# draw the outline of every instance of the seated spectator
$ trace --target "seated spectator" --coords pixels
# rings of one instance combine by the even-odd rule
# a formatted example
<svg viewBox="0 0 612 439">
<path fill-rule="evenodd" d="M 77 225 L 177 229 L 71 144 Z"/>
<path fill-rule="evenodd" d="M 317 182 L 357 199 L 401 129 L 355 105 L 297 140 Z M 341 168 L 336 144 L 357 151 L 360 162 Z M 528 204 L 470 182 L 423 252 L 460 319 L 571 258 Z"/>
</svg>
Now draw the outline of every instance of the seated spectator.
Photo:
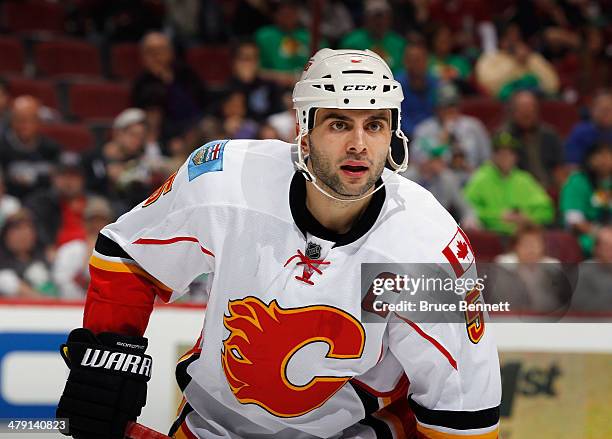
<svg viewBox="0 0 612 439">
<path fill-rule="evenodd" d="M 147 149 L 148 132 L 147 117 L 146 113 L 139 109 L 131 108 L 123 111 L 113 121 L 112 139 L 99 150 L 95 152 L 85 159 L 84 167 L 86 172 L 88 189 L 98 194 L 109 197 L 116 213 L 123 213 L 146 198 L 154 188 L 158 186 L 166 177 L 165 160 L 156 152 Z"/>
<path fill-rule="evenodd" d="M 5 190 L 4 177 L 1 170 L 0 173 L 0 229 L 8 217 L 19 211 L 21 207 L 21 203 L 19 199 L 11 195 L 7 194 Z"/>
<path fill-rule="evenodd" d="M 461 55 L 452 53 L 454 44 L 452 30 L 447 26 L 443 25 L 436 28 L 432 35 L 431 48 L 431 52 L 428 62 L 430 73 L 439 80 L 454 83 L 460 90 L 468 90 L 472 88 L 467 84 L 472 69 L 468 59 Z"/>
<path fill-rule="evenodd" d="M 264 79 L 260 76 L 259 67 L 259 50 L 256 44 L 251 41 L 243 41 L 235 48 L 233 59 L 233 75 L 224 86 L 224 91 L 240 91 L 246 96 L 247 113 L 248 117 L 257 121 L 260 121 L 273 114 L 282 110 L 281 93 L 281 89 L 275 82 Z"/>
<path fill-rule="evenodd" d="M 344 37 L 339 44 L 339 48 L 364 50 L 368 49 L 374 51 L 384 59 L 396 75 L 402 68 L 402 59 L 406 43 L 404 38 L 392 30 L 392 13 L 391 8 L 387 0 L 366 0 L 364 10 L 364 26 L 355 30 Z"/>
<path fill-rule="evenodd" d="M 10 109 L 10 97 L 7 85 L 5 81 L 0 78 L 0 139 L 4 136 L 4 132 L 7 128 L 9 124 L 10 114 L 9 107 Z"/>
<path fill-rule="evenodd" d="M 298 19 L 299 11 L 299 2 L 292 0 L 274 2 L 273 9 L 274 24 L 260 28 L 255 34 L 255 40 L 259 48 L 262 72 L 265 77 L 278 83 L 282 86 L 293 86 L 304 67 L 310 56 L 310 44 L 311 36 L 308 30 L 300 26 Z M 327 42 L 321 41 L 319 47 L 327 47 Z"/>
<path fill-rule="evenodd" d="M 559 60 L 578 49 L 580 38 L 577 29 L 588 22 L 590 14 L 587 10 L 590 6 L 588 2 L 566 2 L 518 0 L 516 3 L 514 19 L 520 27 L 522 34 L 526 40 L 535 42 L 545 57 L 550 60 Z"/>
<path fill-rule="evenodd" d="M 418 149 L 422 150 L 420 154 L 424 159 L 416 165 L 411 165 L 407 171 L 402 175 L 429 190 L 440 203 L 452 214 L 456 221 L 460 223 L 463 228 L 472 229 L 479 228 L 479 224 L 474 211 L 461 192 L 460 185 L 458 180 L 452 171 L 448 169 L 444 156 L 448 149 L 447 145 L 443 145 L 427 144 L 427 142 L 419 144 Z"/>
<path fill-rule="evenodd" d="M 540 110 L 538 98 L 533 92 L 525 90 L 516 93 L 512 98 L 509 105 L 509 118 L 502 130 L 510 133 L 519 144 L 518 155 L 518 166 L 529 172 L 546 188 L 550 188 L 560 186 L 563 161 L 563 148 L 559 137 L 554 128 L 542 122 L 540 118 Z"/>
<path fill-rule="evenodd" d="M 81 36 L 103 38 L 107 41 L 113 42 L 126 41 L 138 41 L 148 29 L 160 29 L 164 24 L 164 2 L 145 0 L 133 0 L 118 2 L 93 0 L 65 3 L 68 15 L 65 25 L 67 32 Z"/>
<path fill-rule="evenodd" d="M 37 242 L 36 226 L 29 211 L 22 209 L 8 218 L 0 232 L 0 295 L 11 297 L 16 297 L 33 299 L 56 295 L 56 288 L 52 281 L 48 264 L 45 256 Z"/>
<path fill-rule="evenodd" d="M 434 115 L 435 96 L 437 92 L 438 82 L 432 75 L 428 73 L 427 66 L 428 53 L 426 47 L 421 44 L 415 44 L 406 47 L 404 54 L 404 61 L 405 73 L 400 74 L 396 79 L 401 84 L 404 96 L 401 106 L 402 115 L 401 122 L 403 131 L 408 137 L 412 136 L 414 130 L 417 124 Z"/>
<path fill-rule="evenodd" d="M 0 140 L 0 165 L 4 173 L 7 190 L 10 194 L 22 198 L 38 189 L 48 187 L 50 171 L 59 158 L 61 147 L 56 143 L 41 134 L 41 121 L 39 115 L 39 111 L 41 107 L 39 100 L 31 96 L 23 95 L 14 100 L 11 109 L 10 125 Z"/>
<path fill-rule="evenodd" d="M 505 264 L 528 264 L 551 263 L 559 263 L 559 260 L 546 255 L 545 250 L 545 246 L 544 233 L 541 227 L 531 224 L 527 224 L 517 230 L 516 234 L 512 237 L 512 251 L 499 255 L 495 258 L 495 262 Z"/>
<path fill-rule="evenodd" d="M 53 279 L 58 288 L 60 299 L 84 299 L 89 281 L 89 260 L 95 245 L 99 231 L 106 225 L 113 221 L 114 217 L 110 204 L 105 198 L 97 196 L 89 196 L 83 213 L 86 235 L 81 239 L 75 239 L 58 247 L 53 266 Z"/>
<path fill-rule="evenodd" d="M 492 161 L 484 164 L 474 173 L 464 189 L 465 196 L 474 208 L 481 223 L 485 229 L 504 234 L 513 234 L 519 226 L 524 226 L 531 223 L 542 225 L 551 223 L 554 217 L 554 210 L 552 201 L 543 188 L 528 172 L 520 170 L 516 166 L 518 159 L 517 150 L 519 145 L 509 133 L 503 131 L 493 139 L 493 147 L 494 151 Z"/>
<path fill-rule="evenodd" d="M 285 90 L 282 100 L 283 100 L 285 110 L 281 112 L 271 115 L 267 120 L 267 124 L 271 126 L 278 134 L 277 138 L 286 142 L 293 143 L 296 137 L 296 114 L 293 108 L 291 90 Z"/>
<path fill-rule="evenodd" d="M 522 311 L 544 313 L 558 311 L 569 305 L 571 291 L 567 282 L 563 282 L 564 274 L 559 261 L 546 255 L 543 231 L 540 227 L 533 225 L 526 225 L 519 228 L 513 239 L 512 252 L 497 256 L 495 260 L 497 265 L 493 273 L 487 273 L 487 277 L 492 274 L 494 281 L 488 291 L 487 300 L 497 302 L 508 300 L 512 311 Z"/>
<path fill-rule="evenodd" d="M 320 31 L 322 36 L 330 41 L 331 47 L 336 47 L 341 38 L 346 35 L 354 29 L 354 22 L 349 8 L 343 0 L 330 0 L 323 2 L 320 14 Z M 304 14 L 303 20 L 305 25 L 309 28 L 312 24 L 312 17 L 308 14 Z"/>
<path fill-rule="evenodd" d="M 195 124 L 203 115 L 207 104 L 205 88 L 196 74 L 187 66 L 177 61 L 174 52 L 171 42 L 167 36 L 159 32 L 148 32 L 141 41 L 141 53 L 144 71 L 135 81 L 132 85 L 132 103 L 137 107 L 146 109 L 153 108 L 161 110 L 163 123 L 162 130 L 162 139 L 166 140 L 181 133 Z"/>
<path fill-rule="evenodd" d="M 217 116 L 208 116 L 207 119 L 210 118 L 216 119 L 216 124 L 220 129 L 219 138 L 246 139 L 254 138 L 259 127 L 256 122 L 246 117 L 247 113 L 246 97 L 242 91 L 236 90 L 228 92 L 220 104 Z"/>
<path fill-rule="evenodd" d="M 436 115 L 425 120 L 416 126 L 414 134 L 416 146 L 425 140 L 434 144 L 448 146 L 447 161 L 455 166 L 460 167 L 459 171 L 464 171 L 469 174 L 491 157 L 490 138 L 484 125 L 476 118 L 462 114 L 459 106 L 460 96 L 455 86 L 451 84 L 443 84 L 438 88 L 435 99 Z M 421 159 L 418 154 L 420 148 L 416 148 L 412 157 L 417 163 Z"/>
<path fill-rule="evenodd" d="M 612 285 L 612 226 L 607 225 L 598 230 L 595 239 L 595 245 L 592 259 L 585 261 L 579 266 L 579 274 L 575 292 L 572 301 L 572 310 L 582 312 L 599 312 L 609 314 L 612 310 L 612 294 L 610 286 Z"/>
<path fill-rule="evenodd" d="M 510 24 L 501 35 L 499 51 L 486 52 L 478 59 L 475 69 L 478 83 L 488 93 L 503 100 L 508 99 L 517 89 L 530 89 L 539 90 L 546 94 L 555 94 L 559 88 L 559 78 L 553 66 L 541 55 L 530 48 L 521 37 L 520 30 L 516 24 Z"/>
<path fill-rule="evenodd" d="M 612 223 L 612 146 L 608 144 L 598 144 L 590 150 L 584 158 L 582 169 L 571 174 L 562 188 L 560 198 L 560 209 L 565 225 L 577 233 L 580 244 L 586 255 L 591 255 L 598 227 Z"/>
<path fill-rule="evenodd" d="M 66 153 L 61 156 L 60 161 L 52 173 L 51 184 L 49 188 L 41 189 L 33 193 L 25 200 L 25 204 L 31 211 L 36 225 L 40 243 L 47 248 L 54 248 L 75 239 L 83 239 L 85 235 L 85 230 L 82 218 L 86 200 L 85 193 L 85 179 L 79 155 Z"/>
<path fill-rule="evenodd" d="M 271 125 L 267 123 L 263 123 L 265 124 L 260 125 L 256 138 L 261 140 L 268 139 L 278 139 L 281 137 L 280 136 L 277 130 Z"/>
<path fill-rule="evenodd" d="M 591 120 L 578 123 L 573 129 L 568 138 L 565 147 L 565 158 L 567 162 L 575 166 L 580 165 L 583 161 L 585 154 L 597 143 L 602 143 L 612 144 L 612 91 L 608 90 L 601 90 L 596 95 L 593 100 L 591 107 Z"/>
<path fill-rule="evenodd" d="M 609 44 L 607 44 L 604 32 L 605 26 L 603 23 L 599 25 L 593 24 L 586 26 L 582 29 L 582 44 L 577 54 L 579 59 L 575 66 L 576 82 L 576 88 L 579 95 L 585 96 L 592 95 L 599 89 L 610 85 L 610 78 L 612 78 L 612 68 L 611 63 L 612 53 L 608 50 Z"/>
</svg>

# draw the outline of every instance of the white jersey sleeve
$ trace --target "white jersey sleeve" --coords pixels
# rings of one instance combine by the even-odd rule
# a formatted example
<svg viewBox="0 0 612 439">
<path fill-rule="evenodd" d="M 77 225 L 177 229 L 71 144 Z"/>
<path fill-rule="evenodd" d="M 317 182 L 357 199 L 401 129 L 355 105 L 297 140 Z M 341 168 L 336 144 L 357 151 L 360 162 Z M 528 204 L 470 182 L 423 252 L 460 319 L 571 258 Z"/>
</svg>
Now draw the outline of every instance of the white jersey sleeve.
<svg viewBox="0 0 612 439">
<path fill-rule="evenodd" d="M 222 219 L 212 217 L 207 209 L 211 184 L 220 187 L 219 179 L 223 178 L 224 152 L 228 141 L 214 141 L 195 150 L 177 172 L 169 177 L 167 181 L 148 198 L 101 231 L 101 233 L 116 243 L 146 272 L 174 292 L 169 300 L 174 300 L 184 294 L 192 281 L 202 274 L 214 272 L 215 250 L 215 237 L 224 234 Z"/>
<path fill-rule="evenodd" d="M 410 382 L 408 394 L 409 403 L 417 421 L 417 430 L 422 437 L 449 438 L 479 438 L 494 439 L 498 437 L 499 423 L 499 407 L 501 399 L 501 384 L 499 362 L 494 338 L 490 327 L 486 322 L 487 312 L 464 312 L 465 322 L 459 323 L 440 322 L 436 323 L 421 323 L 412 321 L 404 315 L 394 314 L 388 326 L 389 348 L 401 365 Z M 477 285 L 477 275 L 473 252 L 465 233 L 453 224 L 442 239 L 440 247 L 440 264 L 444 265 L 454 278 L 473 278 L 473 283 Z M 479 288 L 475 288 L 463 297 L 466 303 L 482 302 Z M 457 243 L 461 246 L 463 252 L 458 252 Z"/>
</svg>

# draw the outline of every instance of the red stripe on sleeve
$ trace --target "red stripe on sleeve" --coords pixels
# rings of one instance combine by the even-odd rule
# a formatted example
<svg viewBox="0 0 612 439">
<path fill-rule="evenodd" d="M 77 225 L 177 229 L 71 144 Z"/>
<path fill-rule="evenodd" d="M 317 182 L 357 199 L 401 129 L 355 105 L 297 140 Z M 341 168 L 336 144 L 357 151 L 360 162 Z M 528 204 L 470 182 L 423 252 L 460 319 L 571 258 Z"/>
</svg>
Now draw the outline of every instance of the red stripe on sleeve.
<svg viewBox="0 0 612 439">
<path fill-rule="evenodd" d="M 398 317 L 412 327 L 416 332 L 435 346 L 447 359 L 452 367 L 457 371 L 457 362 L 449 352 L 436 340 L 432 337 L 426 333 L 417 325 L 413 322 L 400 316 L 396 312 L 396 316 Z"/>
<path fill-rule="evenodd" d="M 166 245 L 185 241 L 198 243 L 202 252 L 213 257 L 215 256 L 211 251 L 207 249 L 202 246 L 197 238 L 193 237 L 173 237 L 175 238 L 163 239 L 141 238 L 133 242 L 133 244 L 141 244 L 148 245 L 152 244 L 157 245 Z"/>
</svg>

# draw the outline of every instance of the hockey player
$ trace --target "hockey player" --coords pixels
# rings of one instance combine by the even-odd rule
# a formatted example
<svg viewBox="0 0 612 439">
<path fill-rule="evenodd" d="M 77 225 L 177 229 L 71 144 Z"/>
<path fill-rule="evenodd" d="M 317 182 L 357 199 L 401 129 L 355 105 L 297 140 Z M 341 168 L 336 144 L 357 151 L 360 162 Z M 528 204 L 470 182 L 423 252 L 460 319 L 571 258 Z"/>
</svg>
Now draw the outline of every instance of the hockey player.
<svg viewBox="0 0 612 439">
<path fill-rule="evenodd" d="M 74 329 L 61 351 L 71 371 L 56 414 L 69 419 L 73 437 L 120 438 L 127 421 L 137 418 L 144 404 L 152 359 L 144 353 L 148 342 L 143 336 L 156 296 L 167 302 L 178 298 L 198 275 L 208 272 L 213 278 L 203 331 L 192 350 L 179 360 L 176 378 L 185 398 L 169 435 L 178 438 L 446 438 L 497 438 L 501 389 L 497 351 L 482 316 L 462 323 L 416 323 L 400 313 L 390 313 L 385 323 L 363 323 L 360 265 L 367 262 L 450 263 L 457 278 L 474 276 L 473 254 L 462 231 L 428 191 L 398 175 L 407 164 L 407 140 L 400 128 L 401 88 L 382 59 L 371 51 L 322 49 L 311 59 L 293 92 L 299 131 L 297 146 L 274 140 L 215 141 L 196 149 L 176 174 L 142 203 L 102 230 L 90 261 L 91 278 L 84 316 L 84 328 Z M 404 163 L 396 164 L 390 156 L 391 135 L 401 138 L 406 152 Z M 388 157 L 396 172 L 383 168 Z"/>
</svg>

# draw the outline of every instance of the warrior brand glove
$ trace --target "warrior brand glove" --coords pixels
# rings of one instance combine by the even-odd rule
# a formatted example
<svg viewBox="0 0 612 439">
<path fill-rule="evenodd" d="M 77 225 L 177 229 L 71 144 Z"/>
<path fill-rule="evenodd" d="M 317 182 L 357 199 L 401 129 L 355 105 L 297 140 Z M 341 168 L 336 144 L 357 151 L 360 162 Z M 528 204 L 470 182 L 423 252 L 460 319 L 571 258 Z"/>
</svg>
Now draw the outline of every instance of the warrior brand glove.
<svg viewBox="0 0 612 439">
<path fill-rule="evenodd" d="M 150 379 L 152 362 L 151 357 L 144 354 L 147 346 L 147 339 L 143 337 L 133 337 L 112 333 L 101 333 L 96 336 L 89 329 L 79 328 L 71 332 L 66 343 L 61 346 L 61 354 L 70 369 L 70 373 L 56 412 L 57 418 L 68 418 L 69 431 L 62 432 L 78 439 L 116 439 L 123 438 L 127 423 L 136 419 L 146 402 L 147 383 Z"/>
</svg>

